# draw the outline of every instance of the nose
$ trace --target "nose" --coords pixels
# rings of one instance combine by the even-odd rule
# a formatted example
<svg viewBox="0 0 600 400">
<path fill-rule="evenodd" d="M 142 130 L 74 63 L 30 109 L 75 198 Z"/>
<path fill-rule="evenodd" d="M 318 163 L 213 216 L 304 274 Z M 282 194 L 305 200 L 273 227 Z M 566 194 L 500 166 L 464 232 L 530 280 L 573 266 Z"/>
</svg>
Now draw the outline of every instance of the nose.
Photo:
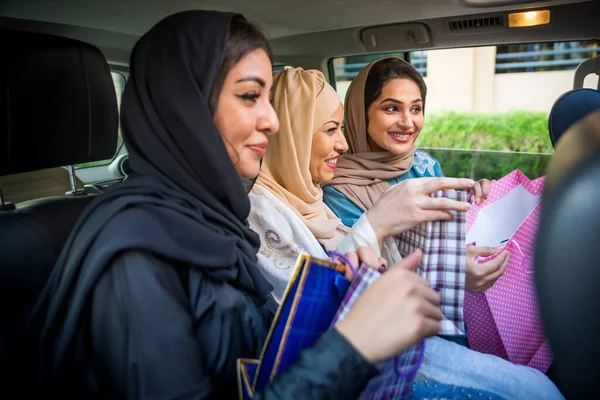
<svg viewBox="0 0 600 400">
<path fill-rule="evenodd" d="M 410 129 L 412 126 L 412 119 L 411 114 L 409 111 L 405 111 L 401 113 L 400 114 L 398 122 L 399 127 L 403 129 Z"/>
<path fill-rule="evenodd" d="M 272 135 L 277 133 L 279 129 L 279 121 L 276 113 L 273 107 L 270 102 L 266 102 L 266 104 L 261 113 L 257 121 L 257 130 L 267 135 Z"/>
<path fill-rule="evenodd" d="M 345 137 L 341 129 L 338 129 L 336 136 L 336 140 L 335 143 L 334 148 L 338 153 L 342 154 L 348 151 L 349 147 Z"/>
</svg>

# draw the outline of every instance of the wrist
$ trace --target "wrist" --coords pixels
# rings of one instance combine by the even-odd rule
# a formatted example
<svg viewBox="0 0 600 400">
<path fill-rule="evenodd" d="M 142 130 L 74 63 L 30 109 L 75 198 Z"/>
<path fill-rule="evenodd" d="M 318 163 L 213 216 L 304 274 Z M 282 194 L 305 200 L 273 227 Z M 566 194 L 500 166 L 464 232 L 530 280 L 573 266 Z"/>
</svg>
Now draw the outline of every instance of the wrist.
<svg viewBox="0 0 600 400">
<path fill-rule="evenodd" d="M 370 364 L 374 364 L 378 362 L 370 348 L 370 341 L 365 336 L 362 329 L 357 329 L 352 327 L 352 323 L 346 319 L 344 319 L 335 325 L 334 329 Z"/>
<path fill-rule="evenodd" d="M 384 241 L 387 236 L 389 236 L 387 232 L 381 225 L 377 223 L 377 218 L 375 218 L 373 214 L 370 210 L 366 212 L 366 217 L 374 232 L 380 247 L 380 249 L 383 245 Z"/>
</svg>

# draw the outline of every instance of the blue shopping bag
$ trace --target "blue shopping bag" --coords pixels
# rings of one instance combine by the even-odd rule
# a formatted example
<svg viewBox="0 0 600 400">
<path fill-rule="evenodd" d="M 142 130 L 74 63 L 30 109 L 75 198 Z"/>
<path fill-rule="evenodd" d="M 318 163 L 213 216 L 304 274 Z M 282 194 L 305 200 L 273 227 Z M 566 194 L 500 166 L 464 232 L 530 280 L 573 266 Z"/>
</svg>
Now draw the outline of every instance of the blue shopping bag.
<svg viewBox="0 0 600 400">
<path fill-rule="evenodd" d="M 260 391 L 277 375 L 283 372 L 297 361 L 302 351 L 312 346 L 330 326 L 350 284 L 344 275 L 344 269 L 330 260 L 321 260 L 302 253 L 297 260 L 295 271 L 287 287 L 271 326 L 259 360 L 238 359 L 238 386 L 240 399 L 251 399 L 253 393 Z"/>
</svg>

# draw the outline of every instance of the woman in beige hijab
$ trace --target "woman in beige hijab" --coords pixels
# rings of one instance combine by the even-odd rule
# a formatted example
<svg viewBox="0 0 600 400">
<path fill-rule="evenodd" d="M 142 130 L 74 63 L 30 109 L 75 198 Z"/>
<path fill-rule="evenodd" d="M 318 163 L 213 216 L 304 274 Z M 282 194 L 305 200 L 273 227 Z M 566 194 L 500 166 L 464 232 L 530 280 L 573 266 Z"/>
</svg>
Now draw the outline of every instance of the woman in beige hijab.
<svg viewBox="0 0 600 400">
<path fill-rule="evenodd" d="M 422 150 L 416 150 L 415 143 L 424 125 L 424 113 L 427 88 L 422 77 L 412 65 L 396 56 L 375 61 L 365 67 L 351 83 L 346 96 L 345 132 L 348 138 L 350 155 L 340 158 L 334 179 L 324 189 L 324 201 L 337 216 L 350 228 L 365 213 L 375 229 L 379 239 L 397 235 L 423 222 L 450 219 L 449 209 L 465 210 L 468 204 L 441 198 L 431 198 L 430 194 L 442 189 L 460 189 L 446 182 L 438 161 Z M 495 248 L 467 246 L 467 265 L 466 290 L 475 293 L 488 290 L 502 274 L 508 262 L 508 252 L 480 265 L 476 260 L 476 256 L 486 256 L 498 252 Z M 487 196 L 490 182 L 485 179 L 473 184 L 475 201 L 479 202 Z"/>
<path fill-rule="evenodd" d="M 374 230 L 366 218 L 359 218 L 353 229 L 345 229 L 339 220 L 323 202 L 320 182 L 332 180 L 338 157 L 349 148 L 341 130 L 343 107 L 338 94 L 327 82 L 320 71 L 295 68 L 282 71 L 274 76 L 272 95 L 272 103 L 280 122 L 279 133 L 270 138 L 259 176 L 250 194 L 252 207 L 249 221 L 251 228 L 261 236 L 261 247 L 258 258 L 263 273 L 274 287 L 273 295 L 279 303 L 291 276 L 298 256 L 303 251 L 320 258 L 328 258 L 328 251 L 335 250 L 343 253 L 355 251 L 362 245 L 380 249 Z M 379 262 L 385 266 L 385 258 Z"/>
</svg>

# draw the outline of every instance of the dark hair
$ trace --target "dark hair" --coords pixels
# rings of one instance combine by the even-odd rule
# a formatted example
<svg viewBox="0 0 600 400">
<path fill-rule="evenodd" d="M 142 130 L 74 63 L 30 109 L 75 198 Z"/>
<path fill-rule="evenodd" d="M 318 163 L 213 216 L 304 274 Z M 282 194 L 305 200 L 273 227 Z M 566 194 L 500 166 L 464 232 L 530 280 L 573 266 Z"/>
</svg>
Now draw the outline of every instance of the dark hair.
<svg viewBox="0 0 600 400">
<path fill-rule="evenodd" d="M 273 62 L 273 56 L 271 48 L 265 35 L 260 31 L 258 27 L 249 22 L 241 15 L 236 15 L 231 19 L 227 34 L 223 56 L 223 60 L 212 86 L 209 101 L 210 110 L 214 113 L 220 93 L 227 75 L 232 68 L 246 55 L 254 50 L 261 49 L 266 52 L 272 64 Z"/>
<path fill-rule="evenodd" d="M 365 115 L 368 115 L 368 109 L 381 95 L 384 86 L 390 81 L 394 79 L 410 79 L 417 85 L 420 90 L 424 109 L 427 91 L 427 87 L 423 78 L 412 65 L 394 58 L 386 58 L 378 62 L 372 66 L 367 77 L 365 85 L 364 93 Z"/>
</svg>

